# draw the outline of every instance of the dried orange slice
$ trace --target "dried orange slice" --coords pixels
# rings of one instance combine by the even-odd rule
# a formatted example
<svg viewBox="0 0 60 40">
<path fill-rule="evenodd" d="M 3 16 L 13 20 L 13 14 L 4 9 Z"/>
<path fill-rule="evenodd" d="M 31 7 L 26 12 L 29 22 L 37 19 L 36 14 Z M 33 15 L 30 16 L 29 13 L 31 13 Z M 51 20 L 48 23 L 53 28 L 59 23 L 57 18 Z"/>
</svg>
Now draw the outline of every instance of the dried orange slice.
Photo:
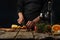
<svg viewBox="0 0 60 40">
<path fill-rule="evenodd" d="M 60 30 L 60 25 L 57 24 L 52 26 L 52 31 L 56 31 Z"/>
</svg>

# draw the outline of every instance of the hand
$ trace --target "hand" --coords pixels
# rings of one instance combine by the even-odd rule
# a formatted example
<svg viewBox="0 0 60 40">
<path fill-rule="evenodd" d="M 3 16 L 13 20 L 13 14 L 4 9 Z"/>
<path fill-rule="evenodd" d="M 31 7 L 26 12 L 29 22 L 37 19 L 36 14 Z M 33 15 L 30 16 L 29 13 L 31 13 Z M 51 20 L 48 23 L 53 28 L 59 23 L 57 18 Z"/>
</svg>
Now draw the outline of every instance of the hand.
<svg viewBox="0 0 60 40">
<path fill-rule="evenodd" d="M 17 20 L 20 25 L 23 21 L 24 19 L 24 18 L 22 13 L 18 13 L 19 18 L 17 19 L 19 20 Z"/>
<path fill-rule="evenodd" d="M 28 21 L 26 25 L 28 29 L 29 27 L 29 29 L 35 26 L 35 23 L 32 21 Z"/>
<path fill-rule="evenodd" d="M 18 18 L 18 20 L 17 20 L 20 25 L 23 21 L 24 19 L 24 18 Z"/>
<path fill-rule="evenodd" d="M 40 16 L 36 17 L 33 21 L 28 21 L 26 25 L 29 29 L 30 28 L 34 27 L 39 20 L 40 20 Z"/>
</svg>

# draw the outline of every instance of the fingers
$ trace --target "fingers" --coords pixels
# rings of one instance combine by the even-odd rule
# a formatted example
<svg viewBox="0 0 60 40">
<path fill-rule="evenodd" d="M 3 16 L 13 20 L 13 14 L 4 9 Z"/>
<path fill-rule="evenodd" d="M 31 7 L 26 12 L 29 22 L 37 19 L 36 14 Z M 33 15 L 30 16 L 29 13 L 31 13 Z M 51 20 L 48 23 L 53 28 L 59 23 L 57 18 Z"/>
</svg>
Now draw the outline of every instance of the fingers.
<svg viewBox="0 0 60 40">
<path fill-rule="evenodd" d="M 29 26 L 31 26 L 31 21 L 28 21 L 26 25 Z"/>
<path fill-rule="evenodd" d="M 17 21 L 20 25 L 23 21 L 23 19 L 18 19 Z"/>
<path fill-rule="evenodd" d="M 31 21 L 28 21 L 26 25 L 28 28 L 32 28 L 34 25 L 35 24 Z"/>
</svg>

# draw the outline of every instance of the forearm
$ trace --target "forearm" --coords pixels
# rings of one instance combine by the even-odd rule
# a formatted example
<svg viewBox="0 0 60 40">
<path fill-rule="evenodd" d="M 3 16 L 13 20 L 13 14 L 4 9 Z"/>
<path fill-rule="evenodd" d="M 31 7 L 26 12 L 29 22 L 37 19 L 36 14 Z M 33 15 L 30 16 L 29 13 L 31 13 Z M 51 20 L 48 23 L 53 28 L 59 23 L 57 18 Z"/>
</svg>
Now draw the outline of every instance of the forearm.
<svg viewBox="0 0 60 40">
<path fill-rule="evenodd" d="M 32 21 L 36 23 L 40 20 L 40 16 L 37 17 Z"/>
<path fill-rule="evenodd" d="M 19 18 L 22 18 L 23 17 L 23 13 L 21 12 L 18 13 Z"/>
</svg>

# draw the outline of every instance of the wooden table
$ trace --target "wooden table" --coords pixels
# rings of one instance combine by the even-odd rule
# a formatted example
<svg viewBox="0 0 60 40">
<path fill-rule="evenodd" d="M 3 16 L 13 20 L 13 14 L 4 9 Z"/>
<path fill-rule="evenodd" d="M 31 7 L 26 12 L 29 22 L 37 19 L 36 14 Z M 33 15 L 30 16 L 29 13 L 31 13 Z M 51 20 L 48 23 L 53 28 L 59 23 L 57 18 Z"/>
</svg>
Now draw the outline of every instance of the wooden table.
<svg viewBox="0 0 60 40">
<path fill-rule="evenodd" d="M 33 31 L 29 32 L 26 31 L 21 31 L 24 30 L 26 29 L 21 29 L 23 30 L 20 30 L 17 36 L 16 35 L 17 33 L 17 31 L 13 32 L 10 32 L 0 31 L 0 39 L 38 39 L 43 39 L 47 37 L 49 37 L 56 38 L 54 37 L 58 38 L 55 36 L 55 37 L 52 35 L 47 34 L 49 33 L 43 34 L 45 33 L 37 33 Z M 15 37 L 15 36 L 17 37 L 15 38 Z M 59 38 L 60 38 L 60 37 L 59 36 Z"/>
</svg>

